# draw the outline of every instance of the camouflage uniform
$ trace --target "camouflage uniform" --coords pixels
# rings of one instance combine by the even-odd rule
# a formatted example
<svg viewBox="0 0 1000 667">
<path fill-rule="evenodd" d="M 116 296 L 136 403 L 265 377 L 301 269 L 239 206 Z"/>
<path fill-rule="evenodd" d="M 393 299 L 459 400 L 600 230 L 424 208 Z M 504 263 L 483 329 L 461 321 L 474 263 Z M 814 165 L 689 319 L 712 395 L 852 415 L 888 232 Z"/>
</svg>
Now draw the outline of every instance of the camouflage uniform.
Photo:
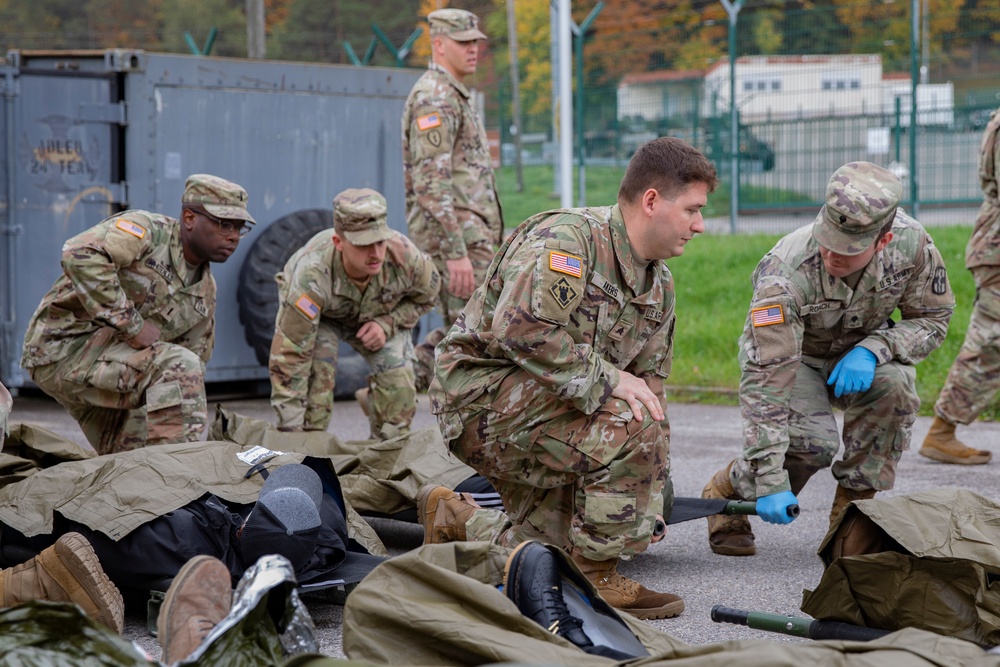
<svg viewBox="0 0 1000 667">
<path fill-rule="evenodd" d="M 670 370 L 674 309 L 673 281 L 664 261 L 651 262 L 644 280 L 636 275 L 631 247 L 619 207 L 545 212 L 524 222 L 496 255 L 485 280 L 438 349 L 435 377 L 429 393 L 445 439 L 456 455 L 487 478 L 500 494 L 512 525 L 493 537 L 506 547 L 536 537 L 594 560 L 602 561 L 641 552 L 648 546 L 669 468 L 669 428 L 666 420 L 657 423 L 645 409 L 642 423 L 634 419 L 626 402 L 610 397 L 623 369 L 644 379 L 666 408 L 663 382 Z M 485 534 L 472 520 L 468 531 Z M 635 293 L 639 284 L 647 285 L 643 294 Z"/>
<path fill-rule="evenodd" d="M 334 247 L 333 232 L 324 229 L 290 257 L 283 270 L 276 277 L 281 297 L 269 364 L 272 387 L 271 402 L 278 415 L 279 427 L 286 430 L 326 430 L 330 421 L 340 340 L 345 340 L 364 357 L 372 370 L 369 382 L 372 437 L 392 437 L 408 429 L 416 410 L 416 393 L 412 362 L 413 354 L 412 331 L 421 316 L 433 308 L 441 281 L 432 261 L 403 235 L 388 228 L 385 199 L 373 190 L 354 190 L 342 192 L 334 202 L 337 234 L 357 245 L 367 245 L 385 239 L 388 245 L 383 267 L 361 291 L 345 272 L 342 253 Z M 376 352 L 368 351 L 356 336 L 360 326 L 373 320 L 386 332 L 386 344 Z"/>
<path fill-rule="evenodd" d="M 1000 268 L 1000 187 L 998 183 L 998 170 L 1000 166 L 1000 108 L 993 114 L 985 130 L 980 147 L 979 175 L 984 197 L 972 236 L 966 248 L 966 266 L 972 273 L 977 289 L 975 302 L 963 346 L 953 364 L 935 406 L 936 414 L 952 424 L 969 424 L 981 413 L 1000 389 Z"/>
<path fill-rule="evenodd" d="M 841 444 L 832 408 L 844 409 L 844 456 L 831 469 L 840 486 L 849 490 L 864 491 L 892 489 L 897 461 L 909 444 L 919 400 L 915 390 L 915 366 L 943 342 L 954 304 L 942 257 L 921 225 L 898 208 L 899 182 L 889 172 L 869 163 L 851 163 L 840 169 L 829 182 L 826 204 L 815 222 L 786 236 L 762 259 L 753 275 L 754 294 L 740 344 L 739 359 L 742 371 L 740 390 L 745 450 L 731 467 L 731 481 L 740 496 L 749 499 L 791 490 L 796 495 L 815 471 L 830 466 Z M 891 241 L 864 269 L 855 288 L 826 272 L 818 241 L 846 256 L 863 252 L 870 244 L 857 245 L 859 228 L 869 242 L 893 215 Z M 870 390 L 836 397 L 826 382 L 837 363 L 857 345 L 874 353 L 877 363 Z M 897 307 L 903 315 L 899 322 L 890 319 Z M 897 189 L 882 184 L 891 180 Z"/>
<path fill-rule="evenodd" d="M 62 252 L 63 273 L 43 299 L 27 328 L 21 363 L 38 386 L 61 403 L 78 422 L 89 442 L 102 454 L 128 450 L 147 445 L 197 440 L 208 421 L 204 381 L 205 367 L 213 351 L 216 284 L 207 261 L 192 268 L 184 258 L 180 221 L 158 214 L 133 209 L 111 217 L 65 242 Z M 253 221 L 246 209 L 247 194 L 240 186 L 215 176 L 196 174 L 188 178 L 181 203 L 203 205 L 208 212 L 223 218 Z M 134 349 L 126 342 L 141 332 L 146 321 L 160 328 L 159 340 L 144 349 Z"/>
<path fill-rule="evenodd" d="M 432 257 L 443 280 L 440 301 L 445 328 L 431 333 L 427 343 L 418 347 L 419 373 L 424 388 L 432 373 L 434 345 L 457 318 L 467 300 L 451 295 L 446 260 L 468 257 L 472 265 L 475 285 L 481 284 L 503 233 L 503 222 L 487 138 L 467 88 L 441 66 L 431 62 L 428 70 L 417 82 L 409 93 L 402 118 L 402 148 L 409 237 Z M 478 30 L 475 15 L 462 10 L 445 9 L 432 12 L 428 17 L 433 35 L 442 34 L 461 41 L 485 38 Z"/>
</svg>

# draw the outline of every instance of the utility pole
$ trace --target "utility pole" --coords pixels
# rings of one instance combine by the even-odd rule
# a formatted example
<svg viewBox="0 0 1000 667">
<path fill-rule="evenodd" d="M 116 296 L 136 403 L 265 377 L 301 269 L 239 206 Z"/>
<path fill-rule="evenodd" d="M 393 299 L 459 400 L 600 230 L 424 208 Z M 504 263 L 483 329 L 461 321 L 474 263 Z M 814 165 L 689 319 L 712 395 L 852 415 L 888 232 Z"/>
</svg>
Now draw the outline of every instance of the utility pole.
<svg viewBox="0 0 1000 667">
<path fill-rule="evenodd" d="M 510 73 L 512 92 L 512 119 L 510 131 L 514 141 L 515 151 L 516 183 L 516 192 L 523 192 L 523 184 L 522 145 L 521 130 L 521 113 L 519 89 L 519 69 L 517 31 L 515 12 L 515 0 L 507 0 L 508 43 L 509 53 Z"/>
<path fill-rule="evenodd" d="M 265 21 L 264 0 L 246 0 L 247 34 L 247 57 L 253 59 L 262 59 L 266 57 L 265 34 Z"/>
<path fill-rule="evenodd" d="M 729 85 L 730 93 L 730 169 L 731 173 L 730 194 L 730 230 L 732 234 L 736 234 L 739 203 L 739 114 L 736 99 L 736 34 L 738 15 L 743 5 L 744 0 L 737 0 L 733 3 L 729 0 L 720 0 L 729 16 L 728 39 L 728 50 L 730 69 Z"/>
<path fill-rule="evenodd" d="M 557 27 L 559 39 L 559 97 L 560 101 L 559 118 L 559 149 L 561 170 L 559 187 L 561 207 L 566 208 L 572 207 L 573 189 L 572 175 L 573 149 L 573 111 L 571 71 L 572 66 L 571 53 L 571 13 L 570 8 L 571 0 L 557 0 Z"/>
</svg>

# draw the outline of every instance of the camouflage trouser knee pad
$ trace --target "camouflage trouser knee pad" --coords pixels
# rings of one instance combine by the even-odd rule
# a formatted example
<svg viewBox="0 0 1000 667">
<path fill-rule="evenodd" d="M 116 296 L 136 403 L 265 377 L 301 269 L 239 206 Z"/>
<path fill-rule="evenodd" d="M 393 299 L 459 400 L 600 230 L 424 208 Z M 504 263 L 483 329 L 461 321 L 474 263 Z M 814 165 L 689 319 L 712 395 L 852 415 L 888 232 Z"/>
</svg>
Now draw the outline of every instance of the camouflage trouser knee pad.
<svg viewBox="0 0 1000 667">
<path fill-rule="evenodd" d="M 369 397 L 371 434 L 373 438 L 386 438 L 395 436 L 408 431 L 416 410 L 416 399 L 415 376 L 412 366 L 406 366 L 386 370 L 371 376 L 369 382 L 370 393 Z"/>
<path fill-rule="evenodd" d="M 178 345 L 165 345 L 155 358 L 155 363 L 160 370 L 146 390 L 146 444 L 158 444 L 193 441 L 197 440 L 208 422 L 207 408 L 202 361 L 196 354 Z"/>
</svg>

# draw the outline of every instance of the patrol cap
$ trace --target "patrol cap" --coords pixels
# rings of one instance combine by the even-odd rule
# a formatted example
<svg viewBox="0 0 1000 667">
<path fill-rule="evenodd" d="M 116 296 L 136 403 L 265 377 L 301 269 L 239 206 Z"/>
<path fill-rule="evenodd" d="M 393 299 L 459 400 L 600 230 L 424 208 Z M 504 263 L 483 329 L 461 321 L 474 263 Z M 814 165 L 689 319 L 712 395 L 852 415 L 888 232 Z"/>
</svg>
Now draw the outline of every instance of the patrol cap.
<svg viewBox="0 0 1000 667">
<path fill-rule="evenodd" d="M 827 185 L 825 203 L 815 221 L 812 230 L 813 236 L 821 246 L 838 254 L 850 256 L 862 253 L 870 246 L 884 226 L 892 220 L 899 203 L 902 192 L 902 185 L 898 178 L 889 170 L 869 162 L 851 162 L 836 170 Z"/>
<path fill-rule="evenodd" d="M 457 41 L 463 41 L 484 40 L 488 38 L 478 28 L 478 17 L 471 12 L 465 10 L 453 8 L 434 10 L 428 14 L 427 19 L 430 26 L 430 32 L 431 36 L 443 35 Z"/>
<path fill-rule="evenodd" d="M 245 189 L 237 184 L 213 175 L 205 174 L 192 174 L 187 178 L 183 195 L 181 200 L 183 204 L 201 204 L 209 214 L 221 219 L 236 219 L 245 221 L 251 224 L 256 222 L 247 209 L 248 195 Z"/>
<path fill-rule="evenodd" d="M 340 237 L 357 246 L 366 246 L 392 238 L 393 234 L 387 223 L 387 205 L 384 197 L 376 191 L 368 188 L 356 189 L 352 188 L 343 191 L 334 198 L 333 203 L 335 230 Z"/>
<path fill-rule="evenodd" d="M 266 478 L 258 499 L 241 530 L 239 540 L 240 551 L 245 565 L 249 567 L 263 555 L 280 554 L 289 560 L 296 572 L 306 565 L 316 550 L 321 524 L 320 506 L 322 501 L 322 482 L 315 471 L 303 464 L 286 464 L 271 471 Z"/>
</svg>

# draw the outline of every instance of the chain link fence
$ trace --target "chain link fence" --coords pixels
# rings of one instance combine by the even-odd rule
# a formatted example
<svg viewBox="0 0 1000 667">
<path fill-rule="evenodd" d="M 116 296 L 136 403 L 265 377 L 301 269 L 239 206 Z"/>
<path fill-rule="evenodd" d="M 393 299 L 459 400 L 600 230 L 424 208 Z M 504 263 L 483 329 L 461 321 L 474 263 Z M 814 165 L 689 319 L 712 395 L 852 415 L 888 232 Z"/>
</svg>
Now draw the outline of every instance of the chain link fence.
<svg viewBox="0 0 1000 667">
<path fill-rule="evenodd" d="M 585 40 L 584 122 L 574 149 L 575 169 L 582 143 L 587 169 L 622 169 L 640 144 L 659 136 L 677 136 L 694 144 L 717 163 L 724 188 L 731 188 L 731 90 L 735 91 L 739 133 L 739 215 L 814 212 L 821 203 L 828 176 L 845 161 L 868 160 L 893 169 L 903 180 L 907 208 L 976 207 L 982 199 L 977 174 L 978 144 L 990 113 L 1000 105 L 1000 7 L 994 2 L 897 1 L 885 3 L 832 2 L 828 6 L 770 14 L 771 41 L 762 38 L 762 16 L 745 10 L 737 21 L 733 80 L 726 51 L 724 20 L 720 54 L 719 23 L 705 22 L 686 28 L 685 38 L 693 43 L 715 39 L 716 55 L 705 68 L 685 69 L 680 65 L 646 68 L 651 58 L 624 48 L 615 57 L 623 64 L 621 75 L 609 78 L 607 54 L 598 50 L 605 41 Z M 523 164 L 551 164 L 555 158 L 553 113 L 536 111 L 521 118 Z M 501 77 L 495 120 L 500 129 L 503 165 L 514 164 L 509 77 Z M 922 12 L 917 24 L 924 48 L 910 49 L 911 11 L 915 4 Z M 621 25 L 616 25 L 622 45 L 630 42 Z M 598 37 L 603 29 L 600 15 L 594 23 Z"/>
</svg>

